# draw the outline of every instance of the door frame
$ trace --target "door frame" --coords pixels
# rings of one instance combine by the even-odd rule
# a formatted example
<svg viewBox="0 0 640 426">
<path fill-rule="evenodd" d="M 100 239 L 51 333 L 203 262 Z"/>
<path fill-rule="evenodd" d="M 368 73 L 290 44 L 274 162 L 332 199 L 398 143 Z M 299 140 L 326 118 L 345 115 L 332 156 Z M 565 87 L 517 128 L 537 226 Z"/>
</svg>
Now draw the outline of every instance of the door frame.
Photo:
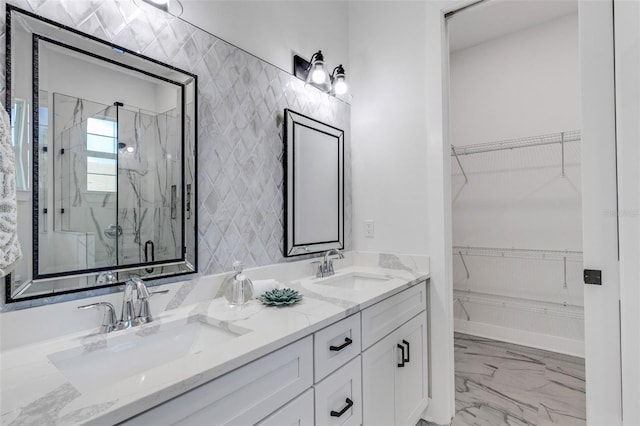
<svg viewBox="0 0 640 426">
<path fill-rule="evenodd" d="M 622 424 L 622 368 L 638 360 L 640 350 L 634 333 L 639 323 L 640 290 L 632 289 L 636 309 L 628 308 L 622 312 L 634 325 L 624 329 L 625 337 L 635 347 L 623 366 L 621 359 L 620 265 L 618 261 L 618 206 L 615 86 L 613 0 L 579 2 L 579 21 L 582 123 L 583 189 L 583 256 L 585 269 L 602 269 L 602 285 L 585 285 L 585 343 L 587 411 L 588 423 L 594 425 L 608 424 L 612 426 Z M 443 150 L 448 152 L 449 134 L 448 94 L 449 89 L 448 36 L 443 30 L 442 44 Z M 445 13 L 460 10 L 477 2 L 471 0 L 441 7 L 441 26 L 446 29 Z M 628 387 L 634 386 L 634 394 L 624 396 L 629 401 L 637 401 L 638 381 L 632 376 Z M 444 213 L 451 224 L 450 194 L 444 193 Z M 449 237 L 449 251 L 445 255 L 445 269 L 451 267 L 451 241 Z M 448 275 L 448 288 L 452 288 L 452 275 Z M 451 158 L 444 157 L 446 171 Z M 633 246 L 638 254 L 638 243 L 632 242 Z M 620 194 L 623 199 L 631 195 Z M 635 374 L 640 376 L 635 365 Z M 635 278 L 640 275 L 636 269 Z M 453 312 L 453 299 L 450 308 Z"/>
</svg>

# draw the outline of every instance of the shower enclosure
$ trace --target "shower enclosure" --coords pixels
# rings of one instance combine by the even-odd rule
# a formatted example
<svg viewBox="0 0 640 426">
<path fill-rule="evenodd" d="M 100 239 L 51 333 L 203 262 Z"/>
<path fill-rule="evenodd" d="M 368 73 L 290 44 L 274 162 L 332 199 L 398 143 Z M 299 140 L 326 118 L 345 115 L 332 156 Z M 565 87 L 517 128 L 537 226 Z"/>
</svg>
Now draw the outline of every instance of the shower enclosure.
<svg viewBox="0 0 640 426">
<path fill-rule="evenodd" d="M 148 111 L 115 101 L 112 105 L 106 105 L 85 99 L 53 93 L 51 99 L 53 122 L 53 146 L 44 151 L 40 166 L 45 168 L 52 183 L 41 182 L 39 190 L 42 201 L 53 196 L 53 211 L 44 211 L 40 218 L 40 250 L 53 254 L 47 257 L 48 263 L 39 265 L 41 273 L 54 273 L 64 271 L 137 264 L 181 258 L 182 254 L 182 207 L 181 180 L 182 160 L 181 145 L 170 141 L 181 140 L 181 107 L 161 112 Z"/>
</svg>

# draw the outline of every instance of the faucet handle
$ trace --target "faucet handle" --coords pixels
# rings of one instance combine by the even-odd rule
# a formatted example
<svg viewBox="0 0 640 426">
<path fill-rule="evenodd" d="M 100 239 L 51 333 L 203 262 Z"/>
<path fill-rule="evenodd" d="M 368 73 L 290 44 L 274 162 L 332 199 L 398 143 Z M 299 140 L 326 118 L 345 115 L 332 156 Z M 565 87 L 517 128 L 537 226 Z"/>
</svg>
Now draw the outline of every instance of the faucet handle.
<svg viewBox="0 0 640 426">
<path fill-rule="evenodd" d="M 333 258 L 329 258 L 327 261 L 326 267 L 325 265 L 327 275 L 333 275 L 334 273 Z"/>
<path fill-rule="evenodd" d="M 98 308 L 102 307 L 105 308 L 105 315 L 103 321 L 103 323 L 100 328 L 101 333 L 107 333 L 115 330 L 117 326 L 117 321 L 114 307 L 111 303 L 107 302 L 99 302 L 91 304 L 78 306 L 77 308 L 83 310 L 85 309 Z"/>
<path fill-rule="evenodd" d="M 324 276 L 324 272 L 323 263 L 320 261 L 312 261 L 311 263 L 312 265 L 316 265 L 315 268 L 315 274 L 316 278 L 321 278 Z"/>
<path fill-rule="evenodd" d="M 149 292 L 147 288 L 145 287 L 143 294 L 145 295 L 141 296 L 139 292 L 139 310 L 137 315 L 136 320 L 138 324 L 143 324 L 148 323 L 153 321 L 153 319 L 150 312 L 150 308 L 148 300 L 151 296 L 158 294 L 164 294 L 169 293 L 169 290 L 161 290 L 153 292 Z"/>
<path fill-rule="evenodd" d="M 143 301 L 141 300 L 146 300 L 155 295 L 160 294 L 166 294 L 170 292 L 170 290 L 168 290 L 148 291 L 148 289 L 142 294 L 144 295 L 138 296 L 138 300 Z"/>
</svg>

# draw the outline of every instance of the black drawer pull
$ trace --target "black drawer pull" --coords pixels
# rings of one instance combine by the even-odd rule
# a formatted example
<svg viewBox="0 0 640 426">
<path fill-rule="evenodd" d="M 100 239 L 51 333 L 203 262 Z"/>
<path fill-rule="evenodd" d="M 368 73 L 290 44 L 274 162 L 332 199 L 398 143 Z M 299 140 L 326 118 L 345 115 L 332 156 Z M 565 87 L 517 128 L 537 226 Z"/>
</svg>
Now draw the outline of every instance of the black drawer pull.
<svg viewBox="0 0 640 426">
<path fill-rule="evenodd" d="M 407 363 L 410 362 L 410 345 L 408 341 L 404 340 L 402 340 L 403 344 L 405 344 L 407 349 L 407 358 L 402 360 Z"/>
<path fill-rule="evenodd" d="M 353 343 L 352 339 L 345 337 L 345 343 L 339 346 L 331 346 L 328 348 L 332 351 L 340 351 Z"/>
<path fill-rule="evenodd" d="M 404 349 L 405 349 L 403 345 L 397 344 L 397 348 L 401 350 L 401 363 L 398 363 L 397 366 L 400 367 L 404 367 L 405 365 L 405 353 Z"/>
<path fill-rule="evenodd" d="M 353 406 L 353 402 L 351 399 L 347 398 L 346 397 L 345 403 L 346 401 L 346 406 L 339 411 L 340 412 L 332 411 L 331 410 L 330 415 L 333 417 L 340 417 Z"/>
</svg>

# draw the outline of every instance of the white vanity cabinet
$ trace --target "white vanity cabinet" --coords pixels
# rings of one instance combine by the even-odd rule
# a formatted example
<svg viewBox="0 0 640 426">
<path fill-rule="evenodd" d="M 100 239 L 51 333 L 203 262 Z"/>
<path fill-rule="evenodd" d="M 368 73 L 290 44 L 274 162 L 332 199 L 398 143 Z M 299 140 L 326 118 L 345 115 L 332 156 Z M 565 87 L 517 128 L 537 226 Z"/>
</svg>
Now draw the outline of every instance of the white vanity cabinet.
<svg viewBox="0 0 640 426">
<path fill-rule="evenodd" d="M 426 286 L 422 284 L 411 288 L 370 308 L 371 312 L 363 311 L 363 340 L 365 335 L 388 335 L 367 348 L 362 355 L 363 407 L 363 424 L 367 426 L 415 425 L 428 404 L 428 360 L 426 298 Z M 406 316 L 408 312 L 414 313 L 416 306 L 423 306 L 412 318 L 393 330 L 399 316 Z M 368 327 L 364 320 L 368 316 L 373 327 Z"/>
<path fill-rule="evenodd" d="M 344 366 L 340 368 L 319 383 L 315 385 L 315 424 L 319 426 L 359 426 L 362 424 L 361 365 L 361 356 L 357 357 Z"/>
<path fill-rule="evenodd" d="M 422 282 L 313 333 L 301 339 L 126 421 L 127 425 L 247 425 L 275 426 L 290 425 L 306 426 L 415 425 L 428 402 L 427 317 L 426 313 L 427 285 Z"/>
<path fill-rule="evenodd" d="M 259 426 L 314 426 L 314 390 L 310 389 L 262 421 L 257 424 Z"/>
<path fill-rule="evenodd" d="M 314 333 L 315 413 L 315 424 L 325 426 L 331 425 L 358 426 L 362 424 L 361 365 L 361 318 L 359 312 Z"/>
<path fill-rule="evenodd" d="M 312 338 L 309 336 L 243 366 L 223 376 L 192 390 L 126 421 L 126 425 L 154 426 L 169 425 L 254 425 L 308 389 L 313 385 L 313 369 Z"/>
<path fill-rule="evenodd" d="M 318 382 L 344 364 L 361 353 L 361 327 L 360 314 L 358 313 L 335 323 L 315 333 L 314 334 L 314 363 L 315 381 Z"/>
</svg>

